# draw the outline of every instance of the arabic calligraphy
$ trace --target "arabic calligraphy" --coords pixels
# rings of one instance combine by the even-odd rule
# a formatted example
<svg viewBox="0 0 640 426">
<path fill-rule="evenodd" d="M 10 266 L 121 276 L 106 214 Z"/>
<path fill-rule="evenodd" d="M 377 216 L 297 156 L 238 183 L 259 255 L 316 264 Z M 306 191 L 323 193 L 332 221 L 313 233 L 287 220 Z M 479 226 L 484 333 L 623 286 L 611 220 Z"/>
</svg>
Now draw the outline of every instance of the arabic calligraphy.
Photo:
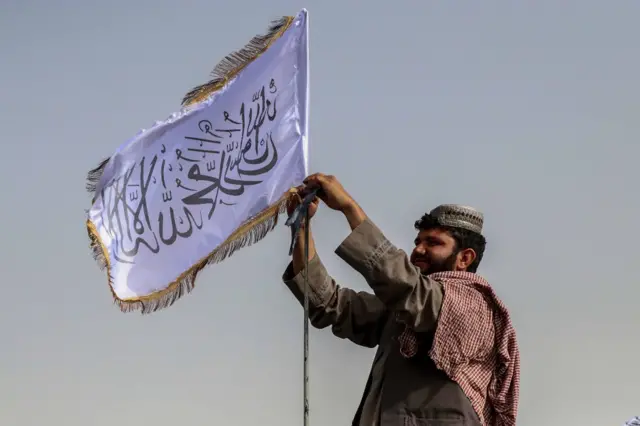
<svg viewBox="0 0 640 426">
<path fill-rule="evenodd" d="M 191 130 L 193 134 L 186 135 L 171 147 L 169 142 L 160 143 L 155 154 L 150 153 L 102 188 L 100 195 L 104 207 L 102 215 L 103 224 L 114 245 L 114 261 L 125 263 L 134 263 L 133 259 L 143 248 L 154 254 L 159 253 L 163 246 L 170 246 L 182 239 L 187 239 L 202 229 L 206 222 L 212 220 L 218 209 L 236 205 L 247 188 L 261 184 L 278 162 L 278 153 L 271 124 L 277 117 L 277 88 L 274 79 L 270 79 L 269 84 L 261 86 L 251 97 L 251 102 L 241 102 L 236 114 L 225 110 L 220 117 L 201 118 Z"/>
</svg>

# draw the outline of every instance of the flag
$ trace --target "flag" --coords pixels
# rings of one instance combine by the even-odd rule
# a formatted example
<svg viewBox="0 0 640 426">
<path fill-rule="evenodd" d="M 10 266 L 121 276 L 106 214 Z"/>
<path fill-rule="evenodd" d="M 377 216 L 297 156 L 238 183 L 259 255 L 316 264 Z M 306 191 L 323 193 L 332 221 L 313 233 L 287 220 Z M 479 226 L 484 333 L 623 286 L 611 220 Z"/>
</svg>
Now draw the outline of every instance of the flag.
<svg viewBox="0 0 640 426">
<path fill-rule="evenodd" d="M 86 223 L 94 257 L 107 273 L 109 287 L 115 302 L 123 312 L 138 310 L 147 313 L 170 306 L 179 298 L 193 289 L 198 272 L 209 264 L 222 261 L 239 249 L 260 240 L 274 228 L 294 187 L 301 184 L 308 171 L 308 20 L 307 13 L 304 9 L 295 16 L 288 16 L 272 23 L 267 34 L 256 36 L 242 49 L 227 56 L 214 69 L 210 81 L 185 94 L 180 111 L 144 130 L 125 143 L 88 174 L 87 189 L 93 196 Z"/>
<path fill-rule="evenodd" d="M 625 423 L 623 426 L 640 426 L 640 417 L 636 416 L 637 417 L 634 417 Z"/>
</svg>

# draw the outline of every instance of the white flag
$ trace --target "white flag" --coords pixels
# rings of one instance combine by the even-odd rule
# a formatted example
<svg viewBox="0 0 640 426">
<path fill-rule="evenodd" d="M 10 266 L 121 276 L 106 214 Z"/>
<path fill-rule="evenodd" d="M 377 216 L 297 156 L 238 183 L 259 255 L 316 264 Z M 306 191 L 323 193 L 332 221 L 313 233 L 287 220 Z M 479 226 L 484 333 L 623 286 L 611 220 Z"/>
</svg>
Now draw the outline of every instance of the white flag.
<svg viewBox="0 0 640 426">
<path fill-rule="evenodd" d="M 146 313 L 171 305 L 175 300 L 193 288 L 197 272 L 209 263 L 219 262 L 238 249 L 261 239 L 276 225 L 278 214 L 282 213 L 291 188 L 301 184 L 307 174 L 308 112 L 308 25 L 306 9 L 296 16 L 283 18 L 272 25 L 267 35 L 254 37 L 242 50 L 226 57 L 213 71 L 214 79 L 194 89 L 185 96 L 181 110 L 132 138 L 89 174 L 88 188 L 94 195 L 87 222 L 93 253 L 100 264 L 107 269 L 108 281 L 115 301 L 123 311 L 139 309 Z"/>
<path fill-rule="evenodd" d="M 637 417 L 634 417 L 625 423 L 623 426 L 640 426 L 640 417 L 636 416 Z"/>
</svg>

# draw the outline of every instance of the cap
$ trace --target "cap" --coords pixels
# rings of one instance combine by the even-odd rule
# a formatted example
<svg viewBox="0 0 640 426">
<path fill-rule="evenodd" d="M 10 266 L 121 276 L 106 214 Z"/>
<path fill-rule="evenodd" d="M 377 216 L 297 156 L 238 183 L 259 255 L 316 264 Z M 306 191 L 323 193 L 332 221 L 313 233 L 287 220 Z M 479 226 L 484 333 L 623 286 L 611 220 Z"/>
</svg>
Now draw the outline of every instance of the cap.
<svg viewBox="0 0 640 426">
<path fill-rule="evenodd" d="M 444 204 L 432 209 L 429 215 L 434 219 L 442 226 L 446 226 L 465 229 L 482 235 L 483 222 L 484 218 L 482 213 L 472 207 L 454 204 Z"/>
</svg>

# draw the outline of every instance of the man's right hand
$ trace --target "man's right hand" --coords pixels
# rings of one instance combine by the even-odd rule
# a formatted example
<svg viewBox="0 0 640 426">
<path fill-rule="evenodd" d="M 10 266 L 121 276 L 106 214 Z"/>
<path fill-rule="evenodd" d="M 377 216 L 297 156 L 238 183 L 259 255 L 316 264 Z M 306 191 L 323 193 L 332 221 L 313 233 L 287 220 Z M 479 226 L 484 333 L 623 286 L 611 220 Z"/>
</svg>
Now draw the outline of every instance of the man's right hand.
<svg viewBox="0 0 640 426">
<path fill-rule="evenodd" d="M 305 186 L 298 186 L 297 189 L 297 193 L 290 197 L 288 202 L 287 209 L 288 216 L 290 216 L 306 195 Z M 320 199 L 318 197 L 314 197 L 308 208 L 308 214 L 310 219 L 314 216 L 319 206 Z M 304 220 L 303 218 L 302 226 L 305 226 Z"/>
</svg>

